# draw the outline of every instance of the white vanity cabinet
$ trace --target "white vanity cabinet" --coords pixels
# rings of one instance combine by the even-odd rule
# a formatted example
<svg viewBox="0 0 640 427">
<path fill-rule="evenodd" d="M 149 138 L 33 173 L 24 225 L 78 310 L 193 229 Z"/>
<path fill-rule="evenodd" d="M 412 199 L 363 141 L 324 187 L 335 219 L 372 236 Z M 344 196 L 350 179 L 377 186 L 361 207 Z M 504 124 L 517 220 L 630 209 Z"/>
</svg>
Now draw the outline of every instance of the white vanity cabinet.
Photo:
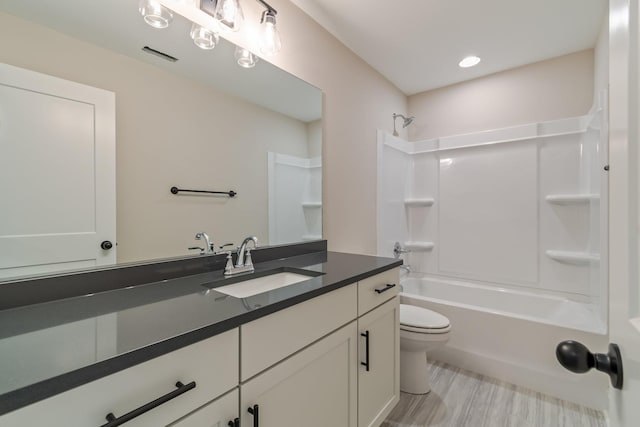
<svg viewBox="0 0 640 427">
<path fill-rule="evenodd" d="M 279 427 L 354 427 L 359 426 L 376 427 L 380 425 L 399 400 L 399 328 L 398 269 L 393 269 L 241 326 L 241 418 L 243 426 Z M 338 327 L 347 322 L 345 326 L 332 333 Z"/>
<path fill-rule="evenodd" d="M 238 412 L 239 398 L 239 392 L 237 388 L 231 392 L 219 398 L 176 422 L 170 425 L 171 427 L 239 427 L 239 416 Z"/>
<path fill-rule="evenodd" d="M 175 397 L 126 422 L 127 427 L 165 426 L 188 414 L 236 387 L 238 383 L 239 333 L 237 328 L 150 360 L 9 413 L 0 417 L 0 424 L 4 427 L 46 426 L 59 427 L 80 427 L 109 425 L 106 416 L 110 414 L 117 418 L 172 392 L 179 393 Z M 176 382 L 181 382 L 184 387 L 178 388 Z"/>
<path fill-rule="evenodd" d="M 359 343 L 358 407 L 358 427 L 375 427 L 380 425 L 398 402 L 400 397 L 399 366 L 399 300 L 396 296 L 358 319 Z"/>
<path fill-rule="evenodd" d="M 241 426 L 280 427 L 357 427 L 357 331 L 356 322 L 354 321 L 344 327 L 308 347 L 279 364 L 241 385 Z"/>
</svg>

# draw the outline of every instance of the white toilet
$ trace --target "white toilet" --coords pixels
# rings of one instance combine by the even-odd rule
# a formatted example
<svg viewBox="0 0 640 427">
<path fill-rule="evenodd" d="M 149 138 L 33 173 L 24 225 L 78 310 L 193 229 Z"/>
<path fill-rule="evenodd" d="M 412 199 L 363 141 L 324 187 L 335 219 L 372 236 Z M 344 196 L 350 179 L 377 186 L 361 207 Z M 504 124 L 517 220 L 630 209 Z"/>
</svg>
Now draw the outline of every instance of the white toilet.
<svg viewBox="0 0 640 427">
<path fill-rule="evenodd" d="M 451 326 L 448 318 L 440 314 L 425 308 L 404 304 L 400 304 L 400 387 L 401 391 L 413 394 L 426 394 L 431 390 L 427 362 L 427 352 L 442 346 L 449 340 Z"/>
</svg>

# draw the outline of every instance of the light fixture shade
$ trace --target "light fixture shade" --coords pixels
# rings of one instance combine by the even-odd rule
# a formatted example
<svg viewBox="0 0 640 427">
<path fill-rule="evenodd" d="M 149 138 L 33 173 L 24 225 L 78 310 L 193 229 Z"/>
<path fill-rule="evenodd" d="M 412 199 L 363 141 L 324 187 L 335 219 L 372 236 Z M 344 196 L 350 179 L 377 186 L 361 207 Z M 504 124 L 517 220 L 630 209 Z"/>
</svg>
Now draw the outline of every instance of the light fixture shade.
<svg viewBox="0 0 640 427">
<path fill-rule="evenodd" d="M 238 31 L 242 25 L 244 18 L 241 6 L 240 5 L 239 0 L 219 0 L 216 6 L 214 18 L 221 24 L 221 28 L 233 31 Z"/>
<path fill-rule="evenodd" d="M 276 19 L 275 14 L 271 11 L 266 11 L 263 13 L 261 26 L 259 44 L 261 53 L 268 56 L 277 54 L 281 48 L 281 39 L 278 31 L 276 27 Z"/>
<path fill-rule="evenodd" d="M 207 28 L 205 28 L 193 22 L 190 34 L 191 37 L 194 42 L 194 44 L 202 49 L 208 50 L 213 49 L 217 45 L 219 41 L 219 37 L 217 33 Z"/>
<path fill-rule="evenodd" d="M 235 50 L 235 54 L 234 55 L 237 62 L 241 67 L 246 68 L 253 68 L 257 63 L 259 58 L 255 55 L 246 49 L 237 46 Z"/>
<path fill-rule="evenodd" d="M 159 29 L 166 28 L 173 21 L 173 15 L 172 11 L 162 5 L 156 0 L 141 0 L 139 3 L 139 11 L 144 18 L 145 22 L 151 26 Z"/>
</svg>

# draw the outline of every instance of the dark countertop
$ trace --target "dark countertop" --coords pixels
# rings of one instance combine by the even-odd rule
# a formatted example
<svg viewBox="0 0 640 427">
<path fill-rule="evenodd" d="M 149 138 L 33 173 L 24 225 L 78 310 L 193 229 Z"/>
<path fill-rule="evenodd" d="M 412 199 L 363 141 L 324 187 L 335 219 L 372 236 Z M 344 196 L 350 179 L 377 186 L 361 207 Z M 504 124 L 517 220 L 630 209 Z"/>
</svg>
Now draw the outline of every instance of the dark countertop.
<svg viewBox="0 0 640 427">
<path fill-rule="evenodd" d="M 117 287 L 111 290 L 0 310 L 0 415 L 229 330 L 248 322 L 400 265 L 402 261 L 393 259 L 351 254 L 321 251 L 255 263 L 256 272 L 228 279 L 218 270 L 171 278 L 137 286 Z M 217 287 L 269 274 L 277 270 L 299 272 L 310 276 L 308 280 L 243 299 L 233 297 L 216 291 Z M 42 358 L 23 357 L 26 351 L 39 352 L 57 360 L 48 367 L 42 365 Z M 92 349 L 85 358 L 80 347 L 88 347 Z M 55 358 L 56 352 L 63 352 L 62 356 Z M 30 359 L 35 366 L 29 366 Z"/>
</svg>

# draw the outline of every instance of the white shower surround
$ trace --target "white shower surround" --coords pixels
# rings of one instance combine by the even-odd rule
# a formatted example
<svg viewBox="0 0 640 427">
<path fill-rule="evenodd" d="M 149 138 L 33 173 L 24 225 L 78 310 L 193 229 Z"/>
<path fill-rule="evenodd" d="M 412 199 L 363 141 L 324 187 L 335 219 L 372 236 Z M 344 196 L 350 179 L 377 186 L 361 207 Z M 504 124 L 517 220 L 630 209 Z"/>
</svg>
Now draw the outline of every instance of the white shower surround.
<svg viewBox="0 0 640 427">
<path fill-rule="evenodd" d="M 395 240 L 414 249 L 403 257 L 413 270 L 410 279 L 404 279 L 403 301 L 429 308 L 448 317 L 452 324 L 452 339 L 445 348 L 434 353 L 434 358 L 570 401 L 601 409 L 606 402 L 607 380 L 598 374 L 578 375 L 564 370 L 555 359 L 555 347 L 561 340 L 576 339 L 598 351 L 605 351 L 607 326 L 607 241 L 606 230 L 607 182 L 603 167 L 606 163 L 606 124 L 600 120 L 607 112 L 595 107 L 587 116 L 417 142 L 407 142 L 381 131 L 378 135 L 378 255 L 389 257 Z"/>
</svg>

